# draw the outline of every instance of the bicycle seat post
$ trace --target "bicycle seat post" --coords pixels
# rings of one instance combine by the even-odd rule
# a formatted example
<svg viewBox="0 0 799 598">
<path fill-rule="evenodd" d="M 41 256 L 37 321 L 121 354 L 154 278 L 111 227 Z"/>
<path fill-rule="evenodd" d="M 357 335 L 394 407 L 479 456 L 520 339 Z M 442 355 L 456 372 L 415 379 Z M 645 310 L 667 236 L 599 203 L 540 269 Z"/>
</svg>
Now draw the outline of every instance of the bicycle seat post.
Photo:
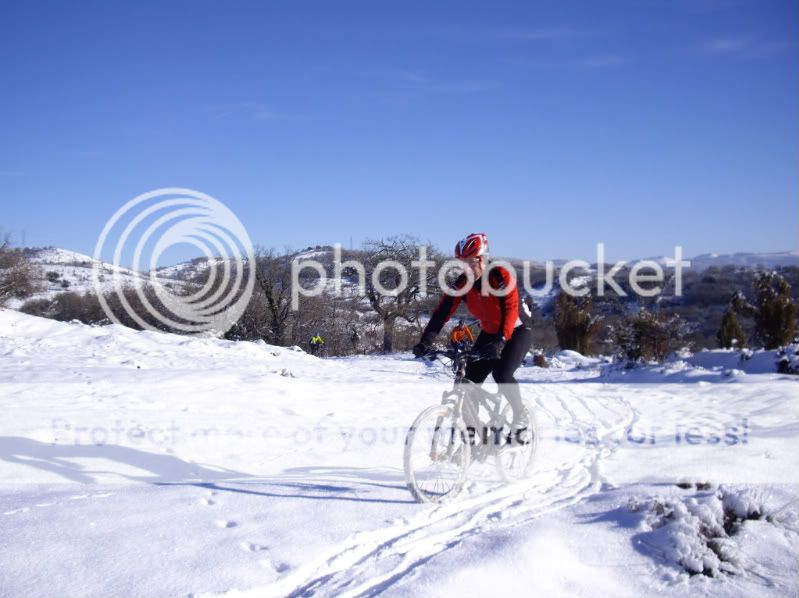
<svg viewBox="0 0 799 598">
<path fill-rule="evenodd" d="M 465 354 L 461 353 L 456 355 L 453 360 L 453 371 L 455 375 L 456 382 L 461 382 L 465 378 L 466 364 L 466 359 Z"/>
</svg>

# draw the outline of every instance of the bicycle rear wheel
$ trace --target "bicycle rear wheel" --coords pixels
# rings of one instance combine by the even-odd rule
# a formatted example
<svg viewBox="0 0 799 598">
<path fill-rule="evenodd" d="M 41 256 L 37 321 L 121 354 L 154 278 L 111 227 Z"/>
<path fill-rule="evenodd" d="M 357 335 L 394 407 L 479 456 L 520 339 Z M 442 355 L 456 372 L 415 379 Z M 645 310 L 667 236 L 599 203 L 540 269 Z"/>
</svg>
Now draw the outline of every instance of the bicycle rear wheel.
<svg viewBox="0 0 799 598">
<path fill-rule="evenodd" d="M 519 481 L 530 476 L 533 470 L 538 446 L 538 430 L 534 412 L 528 401 L 523 399 L 525 426 L 518 430 L 511 430 L 513 416 L 511 404 L 506 403 L 501 412 L 500 421 L 504 429 L 510 432 L 503 438 L 503 444 L 498 448 L 496 456 L 496 467 L 502 479 L 507 482 Z"/>
<path fill-rule="evenodd" d="M 404 467 L 407 486 L 417 501 L 436 503 L 455 496 L 460 492 L 466 482 L 466 474 L 470 461 L 470 446 L 466 429 L 462 419 L 456 418 L 453 405 L 437 405 L 424 410 L 415 420 L 406 437 L 404 453 Z"/>
</svg>

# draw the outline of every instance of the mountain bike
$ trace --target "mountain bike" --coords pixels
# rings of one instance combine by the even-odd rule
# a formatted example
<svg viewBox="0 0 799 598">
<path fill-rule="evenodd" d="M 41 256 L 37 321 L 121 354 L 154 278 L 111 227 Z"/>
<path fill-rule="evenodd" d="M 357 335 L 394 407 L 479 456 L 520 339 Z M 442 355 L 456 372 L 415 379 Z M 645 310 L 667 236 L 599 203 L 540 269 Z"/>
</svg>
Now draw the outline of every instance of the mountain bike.
<svg viewBox="0 0 799 598">
<path fill-rule="evenodd" d="M 404 454 L 404 467 L 407 486 L 418 502 L 438 502 L 455 497 L 467 482 L 467 471 L 472 463 L 484 463 L 492 457 L 502 481 L 511 482 L 527 478 L 532 471 L 538 440 L 537 428 L 534 413 L 528 401 L 523 401 L 524 413 L 517 418 L 518 427 L 511 429 L 513 410 L 502 392 L 490 393 L 465 377 L 467 363 L 481 359 L 479 355 L 464 351 L 431 351 L 426 357 L 449 365 L 454 376 L 453 389 L 443 392 L 441 404 L 424 409 L 414 421 L 406 436 Z"/>
</svg>

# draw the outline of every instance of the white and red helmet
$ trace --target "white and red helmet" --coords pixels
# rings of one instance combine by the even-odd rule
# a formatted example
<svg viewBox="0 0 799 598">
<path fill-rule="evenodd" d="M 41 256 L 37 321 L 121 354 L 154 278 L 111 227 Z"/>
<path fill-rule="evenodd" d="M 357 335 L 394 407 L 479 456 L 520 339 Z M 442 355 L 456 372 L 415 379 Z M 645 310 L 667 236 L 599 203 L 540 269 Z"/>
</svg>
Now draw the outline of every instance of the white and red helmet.
<svg viewBox="0 0 799 598">
<path fill-rule="evenodd" d="M 455 247 L 455 257 L 464 259 L 476 257 L 484 255 L 488 253 L 488 241 L 486 233 L 472 233 L 457 243 Z"/>
</svg>

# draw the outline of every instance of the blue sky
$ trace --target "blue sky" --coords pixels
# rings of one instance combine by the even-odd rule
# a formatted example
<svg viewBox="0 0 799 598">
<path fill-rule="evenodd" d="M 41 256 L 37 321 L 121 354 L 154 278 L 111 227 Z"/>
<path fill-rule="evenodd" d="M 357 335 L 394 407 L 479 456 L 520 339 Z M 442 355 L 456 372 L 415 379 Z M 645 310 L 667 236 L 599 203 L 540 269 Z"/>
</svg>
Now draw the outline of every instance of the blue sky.
<svg viewBox="0 0 799 598">
<path fill-rule="evenodd" d="M 353 241 L 409 232 L 449 250 L 458 238 L 472 231 L 488 231 L 495 254 L 534 258 L 592 258 L 596 241 L 605 242 L 609 260 L 668 254 L 680 243 L 687 254 L 798 249 L 799 13 L 796 1 L 450 2 L 8 2 L 0 3 L 0 132 L 0 227 L 28 245 L 56 245 L 91 254 L 104 222 L 128 199 L 154 188 L 180 185 L 209 193 L 228 205 L 242 219 L 255 243 L 278 248 Z"/>
</svg>

